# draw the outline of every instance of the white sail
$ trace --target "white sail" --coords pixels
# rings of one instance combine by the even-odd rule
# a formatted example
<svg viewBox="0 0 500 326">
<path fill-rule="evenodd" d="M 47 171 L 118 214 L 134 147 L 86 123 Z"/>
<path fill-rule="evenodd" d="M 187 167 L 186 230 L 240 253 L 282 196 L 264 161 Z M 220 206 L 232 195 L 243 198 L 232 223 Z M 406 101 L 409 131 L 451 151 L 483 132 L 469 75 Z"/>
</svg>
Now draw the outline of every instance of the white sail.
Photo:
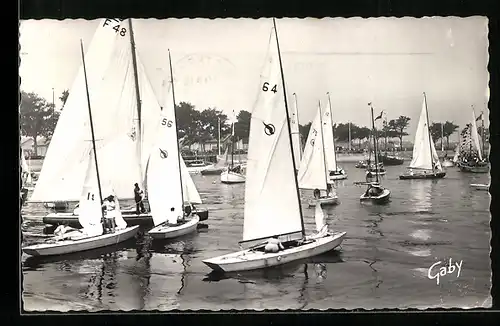
<svg viewBox="0 0 500 326">
<path fill-rule="evenodd" d="M 143 134 L 147 142 L 142 142 L 138 134 L 138 120 L 136 87 L 131 46 L 129 35 L 121 36 L 113 27 L 120 24 L 124 27 L 129 27 L 126 23 L 103 20 L 97 30 L 85 56 L 89 91 L 96 139 L 96 145 L 99 150 L 98 156 L 108 156 L 113 158 L 113 162 L 109 164 L 103 159 L 102 175 L 112 183 L 117 195 L 121 199 L 133 199 L 133 183 L 144 184 L 144 154 L 141 158 L 141 151 L 149 151 L 143 147 L 150 146 L 152 136 L 143 130 L 155 130 L 149 122 L 155 120 L 155 116 L 145 116 L 142 124 Z M 89 123 L 85 84 L 82 67 L 81 67 L 69 92 L 69 96 L 60 117 L 45 158 L 39 181 L 31 199 L 32 201 L 77 200 L 83 182 L 88 159 L 89 141 Z M 138 78 L 141 83 L 142 103 L 155 114 L 159 106 L 149 83 L 145 81 L 146 75 L 138 57 Z M 120 146 L 109 145 L 119 141 Z M 124 154 L 129 159 L 123 159 Z"/>
<path fill-rule="evenodd" d="M 101 202 L 99 192 L 99 188 L 97 180 L 97 175 L 95 161 L 92 149 L 88 155 L 89 156 L 86 175 L 81 194 L 79 205 L 79 211 L 78 220 L 85 233 L 90 236 L 97 236 L 103 234 L 103 227 L 101 222 L 102 216 Z"/>
<path fill-rule="evenodd" d="M 327 172 L 325 169 L 325 161 L 323 145 L 323 141 L 321 133 L 321 109 L 319 108 L 311 126 L 305 147 L 302 160 L 300 163 L 297 176 L 299 188 L 304 189 L 312 189 L 327 190 L 327 185 L 326 178 Z"/>
<path fill-rule="evenodd" d="M 128 226 L 122 215 L 119 202 L 119 199 L 114 190 L 113 187 L 109 181 L 104 181 L 104 184 L 102 180 L 101 179 L 101 183 L 103 183 L 102 189 L 103 199 L 104 199 L 109 196 L 112 195 L 114 196 L 114 200 L 115 208 L 113 211 L 114 219 L 116 227 L 116 229 L 121 230 L 119 229 L 124 229 Z"/>
<path fill-rule="evenodd" d="M 480 140 L 477 129 L 476 118 L 474 110 L 472 110 L 472 115 L 471 132 L 471 136 L 473 144 L 473 145 L 477 151 L 479 160 L 482 160 L 482 153 L 480 144 Z"/>
<path fill-rule="evenodd" d="M 438 169 L 441 170 L 441 165 L 437 153 L 435 149 L 434 142 L 430 139 L 429 126 L 427 119 L 427 106 L 425 96 L 422 103 L 422 108 L 415 136 L 413 152 L 413 156 L 409 166 L 410 168 L 419 169 L 433 170 L 433 168 L 437 166 Z"/>
<path fill-rule="evenodd" d="M 280 74 L 280 67 L 274 30 L 270 40 L 266 64 L 260 80 L 259 93 L 255 106 L 252 112 L 249 139 L 248 157 L 246 174 L 243 241 L 249 241 L 272 236 L 302 231 L 300 204 L 297 192 L 290 135 L 286 111 L 284 103 L 284 93 L 282 80 Z"/>
<path fill-rule="evenodd" d="M 183 197 L 185 203 L 198 204 L 203 204 L 199 193 L 186 166 L 184 161 L 181 156 L 181 170 L 183 190 Z"/>
<path fill-rule="evenodd" d="M 315 209 L 315 219 L 316 231 L 319 232 L 326 226 L 324 212 L 321 206 L 321 202 L 320 204 L 319 200 L 316 204 Z"/>
<path fill-rule="evenodd" d="M 290 124 L 292 139 L 295 162 L 298 163 L 301 161 L 301 148 L 300 133 L 298 117 L 298 106 L 297 101 L 295 95 L 294 97 L 293 105 L 292 107 L 293 109 L 291 113 Z"/>
<path fill-rule="evenodd" d="M 325 154 L 327 166 L 328 171 L 337 171 L 337 164 L 335 154 L 335 147 L 333 131 L 332 113 L 331 110 L 330 100 L 328 97 L 327 108 L 323 110 L 324 114 L 322 119 L 323 123 L 323 130 L 324 140 Z"/>
<path fill-rule="evenodd" d="M 183 215 L 183 200 L 181 180 L 180 161 L 180 157 L 178 149 L 178 144 L 177 131 L 173 101 L 167 102 L 161 113 L 159 127 L 157 131 L 156 143 L 149 159 L 147 175 L 148 195 L 148 199 L 154 224 L 158 225 L 166 221 L 170 223 L 176 223 L 178 217 Z"/>
</svg>

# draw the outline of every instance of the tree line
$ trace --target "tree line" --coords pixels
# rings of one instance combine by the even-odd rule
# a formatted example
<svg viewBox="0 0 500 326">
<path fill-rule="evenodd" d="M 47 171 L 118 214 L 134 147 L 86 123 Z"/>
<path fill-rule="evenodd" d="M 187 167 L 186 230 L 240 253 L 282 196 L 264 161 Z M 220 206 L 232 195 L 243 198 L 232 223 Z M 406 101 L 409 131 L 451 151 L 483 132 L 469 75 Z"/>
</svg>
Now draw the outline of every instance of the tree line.
<svg viewBox="0 0 500 326">
<path fill-rule="evenodd" d="M 222 111 L 215 108 L 210 108 L 199 110 L 193 105 L 187 102 L 181 102 L 175 107 L 178 133 L 182 145 L 188 147 L 193 144 L 197 143 L 202 145 L 217 139 L 219 120 L 221 129 L 221 141 L 231 134 L 231 119 Z M 33 92 L 29 93 L 21 91 L 20 119 L 21 135 L 31 137 L 34 141 L 35 153 L 37 145 L 37 138 L 41 136 L 50 139 L 53 133 L 60 114 L 55 108 L 55 104 L 50 102 Z M 388 139 L 397 138 L 402 147 L 403 137 L 408 135 L 407 131 L 411 118 L 402 115 L 395 119 L 382 121 L 382 126 L 376 129 L 378 139 L 385 139 L 386 143 Z M 333 126 L 335 140 L 341 142 L 349 142 L 349 128 L 351 136 L 351 141 L 355 144 L 358 140 L 358 146 L 361 146 L 361 141 L 368 139 L 372 133 L 371 128 L 350 123 L 338 123 Z M 430 129 L 434 142 L 446 139 L 446 148 L 449 148 L 449 137 L 456 132 L 459 126 L 450 121 L 443 122 L 436 122 L 431 124 Z M 242 109 L 237 115 L 234 127 L 236 139 L 248 139 L 250 127 L 251 113 Z M 306 141 L 311 126 L 311 122 L 304 125 L 299 125 L 299 130 L 303 142 Z M 69 90 L 64 90 L 59 97 L 63 109 L 69 94 Z M 482 133 L 481 126 L 478 133 Z"/>
</svg>

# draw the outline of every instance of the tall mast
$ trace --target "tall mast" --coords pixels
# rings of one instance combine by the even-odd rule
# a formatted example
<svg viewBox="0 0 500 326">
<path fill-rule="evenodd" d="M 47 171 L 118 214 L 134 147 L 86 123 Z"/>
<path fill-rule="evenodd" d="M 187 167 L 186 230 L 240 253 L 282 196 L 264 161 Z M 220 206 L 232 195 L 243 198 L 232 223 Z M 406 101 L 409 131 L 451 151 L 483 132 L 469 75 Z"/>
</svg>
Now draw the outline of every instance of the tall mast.
<svg viewBox="0 0 500 326">
<path fill-rule="evenodd" d="M 136 93 L 137 109 L 137 150 L 140 160 L 140 164 L 141 182 L 143 182 L 144 178 L 142 174 L 142 165 L 141 167 L 142 159 L 142 124 L 141 120 L 142 108 L 140 95 L 137 66 L 136 49 L 132 24 L 132 20 L 130 18 L 128 19 L 129 25 L 129 31 L 132 57 L 134 77 L 135 89 Z"/>
<path fill-rule="evenodd" d="M 376 182 L 379 183 L 378 168 L 378 160 L 377 143 L 375 126 L 373 108 L 370 102 L 371 113 L 372 125 L 372 132 L 374 147 L 374 152 L 375 166 Z"/>
<path fill-rule="evenodd" d="M 348 142 L 349 140 L 348 147 L 350 153 L 351 151 L 351 123 L 349 120 L 348 125 Z"/>
<path fill-rule="evenodd" d="M 295 112 L 294 112 L 296 120 L 298 136 L 299 140 L 298 149 L 298 156 L 299 162 L 301 159 L 301 154 L 302 156 L 301 148 L 300 131 L 299 116 L 298 103 L 296 93 L 293 93 L 295 105 Z"/>
<path fill-rule="evenodd" d="M 221 150 L 220 145 L 221 147 L 220 140 L 221 128 L 220 121 L 220 117 L 218 117 L 218 140 L 217 138 L 218 144 L 217 143 L 218 147 L 218 154 L 220 157 L 221 153 Z"/>
<path fill-rule="evenodd" d="M 431 136 L 429 123 L 429 119 L 427 105 L 426 96 L 425 92 L 423 92 L 426 115 L 426 118 L 427 130 L 429 141 L 429 147 L 431 163 L 432 170 L 434 171 L 434 165 L 432 148 L 432 144 L 431 142 L 433 141 Z"/>
<path fill-rule="evenodd" d="M 181 161 L 181 155 L 179 147 L 179 143 L 177 133 L 177 123 L 176 112 L 175 108 L 176 108 L 175 94 L 174 87 L 173 72 L 171 60 L 170 50 L 168 50 L 169 57 L 170 79 L 172 91 L 172 96 L 174 112 L 174 116 L 176 129 L 175 131 L 176 137 L 176 141 L 178 153 L 178 162 L 179 174 L 181 189 L 181 208 L 183 213 L 184 211 L 184 203 L 183 188 L 181 166 L 180 159 Z"/>
<path fill-rule="evenodd" d="M 483 160 L 485 157 L 485 135 L 484 118 L 484 111 L 481 111 L 482 127 L 481 137 L 482 141 L 482 148 Z"/>
<path fill-rule="evenodd" d="M 230 164 L 231 169 L 234 168 L 234 158 L 235 136 L 235 128 L 234 113 L 234 109 L 233 112 L 233 119 L 232 126 L 231 143 L 231 166 Z"/>
<path fill-rule="evenodd" d="M 328 183 L 328 170 L 327 166 L 325 149 L 324 142 L 323 123 L 321 105 L 320 101 L 318 101 L 319 106 L 320 122 L 321 127 L 320 130 L 322 142 L 323 161 L 324 167 L 324 175 L 326 183 L 327 185 Z"/>
<path fill-rule="evenodd" d="M 284 75 L 281 57 L 277 30 L 275 20 L 273 17 L 273 22 L 275 33 L 277 49 L 281 75 L 283 91 L 285 109 L 287 120 L 286 118 L 291 151 L 292 155 L 291 155 L 294 171 L 293 176 L 294 174 L 294 178 L 296 189 L 297 199 L 299 203 L 299 208 L 301 220 L 302 231 L 302 235 L 305 236 L 305 230 L 303 216 L 302 208 L 300 204 L 301 202 L 300 198 L 300 194 L 297 177 L 297 173 L 294 172 L 297 171 L 295 159 L 294 155 L 292 139 L 291 135 L 290 118 L 288 107 L 286 92 Z"/>
<path fill-rule="evenodd" d="M 97 153 L 95 143 L 95 138 L 93 122 L 92 115 L 90 100 L 88 85 L 86 70 L 85 59 L 83 43 L 81 39 L 81 50 L 83 69 L 85 81 L 86 91 L 87 102 L 88 106 L 91 134 L 92 144 L 94 156 L 94 160 L 96 169 L 96 173 L 98 186 L 100 202 L 101 206 L 103 202 L 101 185 L 99 171 L 98 166 Z M 105 220 L 103 211 L 101 208 L 101 220 L 103 224 Z"/>
<path fill-rule="evenodd" d="M 444 149 L 444 125 L 445 124 L 441 123 L 441 150 L 443 153 Z"/>
<path fill-rule="evenodd" d="M 334 133 L 332 111 L 331 105 L 330 94 L 328 91 L 327 93 L 329 105 L 329 112 L 331 124 L 332 132 L 332 136 L 334 139 Z M 334 149 L 333 147 L 334 154 L 335 164 L 336 166 L 337 165 L 337 161 L 336 154 L 335 143 L 333 140 L 334 144 Z M 338 171 L 337 166 L 336 167 L 336 171 L 337 169 Z"/>
</svg>

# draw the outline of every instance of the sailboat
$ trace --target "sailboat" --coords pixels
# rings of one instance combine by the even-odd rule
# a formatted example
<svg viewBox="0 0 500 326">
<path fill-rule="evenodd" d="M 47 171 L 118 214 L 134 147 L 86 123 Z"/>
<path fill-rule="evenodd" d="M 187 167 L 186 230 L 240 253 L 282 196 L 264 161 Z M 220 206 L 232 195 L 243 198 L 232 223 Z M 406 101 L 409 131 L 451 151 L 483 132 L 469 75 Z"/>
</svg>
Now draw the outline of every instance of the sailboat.
<svg viewBox="0 0 500 326">
<path fill-rule="evenodd" d="M 456 165 L 457 165 L 459 161 L 460 149 L 460 139 L 459 142 L 457 145 L 456 144 L 454 156 L 452 160 L 453 164 Z"/>
<path fill-rule="evenodd" d="M 26 161 L 25 156 L 24 150 L 20 147 L 20 158 L 21 180 L 21 186 L 20 192 L 21 200 L 21 206 L 22 204 L 23 206 L 26 201 L 29 189 L 32 187 L 33 181 L 32 174 L 28 165 Z"/>
<path fill-rule="evenodd" d="M 92 95 L 95 115 L 94 124 L 103 124 L 107 134 L 120 133 L 120 137 L 106 137 L 97 140 L 100 154 L 103 175 L 107 175 L 121 201 L 134 200 L 133 184 L 138 183 L 146 194 L 146 203 L 148 191 L 145 178 L 150 149 L 155 140 L 160 110 L 159 104 L 140 59 L 136 57 L 135 44 L 131 19 L 127 19 L 130 38 L 121 36 L 114 28 L 120 28 L 121 20 L 103 19 L 95 33 L 87 54 L 88 61 L 92 63 L 88 72 L 89 87 L 96 90 Z M 84 112 L 83 101 L 85 95 L 81 90 L 82 71 L 80 70 L 60 117 L 46 155 L 41 173 L 30 202 L 78 202 L 86 167 L 88 144 L 85 140 L 85 126 L 75 121 L 81 121 Z M 50 213 L 42 219 L 45 224 L 67 224 L 81 228 L 78 217 L 79 207 L 75 211 Z M 149 212 L 138 214 L 134 208 L 121 210 L 126 222 L 132 225 L 153 224 L 152 217 Z M 208 211 L 196 210 L 202 220 L 208 218 Z M 118 157 L 121 164 L 115 164 Z M 113 128 L 109 128 L 109 123 L 113 123 Z M 68 158 L 61 161 L 61 157 Z"/>
<path fill-rule="evenodd" d="M 415 179 L 438 179 L 443 178 L 446 174 L 442 167 L 431 136 L 426 97 L 425 91 L 423 94 L 423 100 L 421 113 L 415 136 L 412 160 L 408 168 L 408 171 L 398 177 L 402 180 Z"/>
<path fill-rule="evenodd" d="M 84 227 L 81 230 L 71 231 L 67 234 L 63 234 L 64 237 L 55 236 L 44 243 L 32 245 L 22 248 L 24 253 L 34 256 L 42 256 L 59 255 L 94 249 L 116 244 L 127 240 L 135 236 L 138 230 L 139 226 L 133 226 L 129 227 L 122 217 L 119 209 L 119 205 L 116 206 L 117 213 L 114 219 L 117 226 L 105 233 L 104 225 L 105 217 L 103 213 L 102 206 L 103 201 L 97 156 L 96 141 L 92 116 L 91 103 L 88 86 L 85 63 L 85 58 L 82 41 L 81 46 L 83 73 L 87 97 L 88 111 L 88 116 L 85 123 L 90 125 L 92 148 L 88 154 L 89 156 L 85 179 L 80 200 L 82 211 L 79 217 L 80 224 Z M 108 189 L 108 193 L 114 194 L 113 189 Z M 119 203 L 115 195 L 115 205 Z"/>
<path fill-rule="evenodd" d="M 152 215 L 155 227 L 147 233 L 154 239 L 163 239 L 172 238 L 194 232 L 200 220 L 197 214 L 193 214 L 190 208 L 184 210 L 184 191 L 182 173 L 182 167 L 187 173 L 187 170 L 181 158 L 177 131 L 175 105 L 175 95 L 170 50 L 169 53 L 169 62 L 171 77 L 172 105 L 166 105 L 161 111 L 160 120 L 157 137 L 157 142 L 153 148 L 148 163 L 147 181 L 149 192 L 149 201 Z"/>
<path fill-rule="evenodd" d="M 306 236 L 296 173 L 296 165 L 293 148 L 288 107 L 276 26 L 273 18 L 274 30 L 269 40 L 269 50 L 261 79 L 259 95 L 251 116 L 249 140 L 247 174 L 248 178 L 245 187 L 244 223 L 243 228 L 243 243 L 254 243 L 254 245 L 240 251 L 202 261 L 215 271 L 230 272 L 259 269 L 275 266 L 321 254 L 339 246 L 343 240 L 346 232 L 330 233 L 326 225 L 322 226 L 321 231 L 311 236 Z M 265 242 L 271 238 L 281 242 L 283 249 L 275 253 L 265 252 Z M 275 46 L 273 46 L 273 34 L 275 38 Z"/>
<path fill-rule="evenodd" d="M 375 182 L 357 183 L 367 185 L 367 189 L 360 197 L 360 202 L 371 202 L 375 204 L 383 204 L 388 202 L 390 197 L 390 190 L 382 186 L 379 181 L 379 175 L 377 171 L 379 167 L 378 160 L 378 155 L 376 135 L 374 118 L 373 109 L 370 102 L 372 126 L 372 130 L 374 146 L 374 151 L 375 163 L 374 167 L 375 171 Z"/>
<path fill-rule="evenodd" d="M 325 205 L 331 205 L 338 204 L 338 199 L 337 195 L 333 193 L 332 185 L 328 184 L 328 173 L 324 142 L 323 121 L 321 109 L 321 104 L 319 103 L 318 111 L 310 129 L 303 155 L 303 159 L 300 163 L 297 176 L 299 187 L 301 189 L 314 190 L 315 199 L 309 202 L 309 207 L 314 207 L 318 203 Z M 327 193 L 321 196 L 321 191 Z M 327 112 L 324 115 L 329 118 Z"/>
<path fill-rule="evenodd" d="M 338 166 L 336 158 L 336 150 L 334 141 L 333 126 L 333 122 L 331 102 L 329 93 L 327 93 L 328 99 L 328 106 L 327 111 L 325 114 L 325 118 L 322 124 L 324 128 L 324 143 L 326 159 L 328 172 L 329 176 L 329 180 L 333 181 L 336 180 L 342 180 L 347 179 L 347 174 L 344 169 Z"/>
<path fill-rule="evenodd" d="M 489 173 L 489 163 L 484 159 L 479 137 L 477 130 L 476 118 L 473 106 L 472 108 L 472 119 L 471 123 L 467 125 L 461 136 L 460 147 L 460 151 L 458 163 L 461 172 L 480 173 Z"/>
<path fill-rule="evenodd" d="M 231 159 L 228 165 L 224 171 L 220 175 L 221 183 L 229 184 L 244 183 L 246 179 L 245 173 L 243 165 L 239 163 L 235 164 L 234 160 L 235 140 L 235 133 L 234 126 L 235 122 L 233 120 L 232 124 L 231 143 L 231 154 L 230 152 Z"/>
</svg>

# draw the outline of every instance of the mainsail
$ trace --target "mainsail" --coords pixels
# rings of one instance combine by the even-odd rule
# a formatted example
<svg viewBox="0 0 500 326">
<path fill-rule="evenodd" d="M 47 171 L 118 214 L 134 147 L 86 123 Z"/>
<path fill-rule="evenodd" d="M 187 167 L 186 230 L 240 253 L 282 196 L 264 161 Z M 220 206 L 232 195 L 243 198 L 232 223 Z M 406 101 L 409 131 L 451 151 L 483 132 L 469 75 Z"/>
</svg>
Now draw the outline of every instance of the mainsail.
<svg viewBox="0 0 500 326">
<path fill-rule="evenodd" d="M 113 26 L 122 23 L 106 19 L 98 27 L 86 54 L 88 86 L 94 114 L 93 119 L 96 138 L 96 145 L 101 166 L 100 173 L 104 178 L 110 181 L 120 199 L 133 199 L 133 183 L 143 184 L 143 177 L 148 155 L 141 155 L 141 151 L 149 154 L 152 136 L 148 131 L 156 130 L 153 123 L 159 123 L 153 111 L 146 115 L 142 122 L 143 138 L 138 133 L 138 121 L 136 84 L 133 66 L 132 49 L 129 39 L 117 33 Z M 77 201 L 85 178 L 85 172 L 88 165 L 88 153 L 91 147 L 88 134 L 89 122 L 86 104 L 86 96 L 83 71 L 80 67 L 64 108 L 61 114 L 49 147 L 40 176 L 31 201 Z M 142 64 L 138 61 L 137 67 L 142 95 L 141 101 L 144 107 L 154 107 L 158 105 L 150 84 L 147 80 Z"/>
<path fill-rule="evenodd" d="M 321 133 L 321 108 L 318 108 L 318 111 L 314 120 L 311 126 L 305 147 L 302 160 L 300 163 L 297 177 L 300 189 L 312 189 L 327 190 L 327 173 L 325 163 L 325 158 L 323 145 L 323 141 Z"/>
<path fill-rule="evenodd" d="M 243 230 L 243 241 L 249 241 L 288 233 L 303 232 L 300 204 L 297 189 L 288 121 L 284 100 L 283 80 L 280 75 L 280 65 L 276 38 L 272 32 L 269 42 L 269 48 L 259 86 L 260 90 L 251 117 L 245 191 L 244 223 Z"/>
<path fill-rule="evenodd" d="M 474 109 L 472 109 L 472 120 L 471 125 L 472 127 L 470 131 L 471 131 L 471 135 L 472 141 L 476 151 L 477 151 L 479 160 L 482 160 L 482 152 L 480 142 L 480 138 L 477 130 L 476 119 Z"/>
<path fill-rule="evenodd" d="M 442 167 L 439 158 L 429 132 L 429 125 L 426 99 L 424 95 L 420 117 L 415 136 L 413 151 L 413 156 L 409 166 L 410 168 L 419 169 L 432 170 L 436 168 L 441 171 Z"/>
<path fill-rule="evenodd" d="M 78 220 L 84 231 L 89 236 L 97 236 L 103 234 L 103 226 L 101 222 L 102 214 L 97 177 L 95 158 L 92 150 L 90 150 L 88 154 L 88 162 L 84 184 L 81 190 L 81 195 L 79 203 L 79 211 Z"/>
<path fill-rule="evenodd" d="M 335 147 L 333 131 L 333 123 L 331 105 L 330 98 L 328 95 L 328 100 L 327 107 L 324 111 L 324 115 L 322 120 L 323 126 L 324 143 L 325 149 L 325 154 L 327 165 L 328 171 L 337 171 L 337 164 L 335 154 Z"/>
</svg>

